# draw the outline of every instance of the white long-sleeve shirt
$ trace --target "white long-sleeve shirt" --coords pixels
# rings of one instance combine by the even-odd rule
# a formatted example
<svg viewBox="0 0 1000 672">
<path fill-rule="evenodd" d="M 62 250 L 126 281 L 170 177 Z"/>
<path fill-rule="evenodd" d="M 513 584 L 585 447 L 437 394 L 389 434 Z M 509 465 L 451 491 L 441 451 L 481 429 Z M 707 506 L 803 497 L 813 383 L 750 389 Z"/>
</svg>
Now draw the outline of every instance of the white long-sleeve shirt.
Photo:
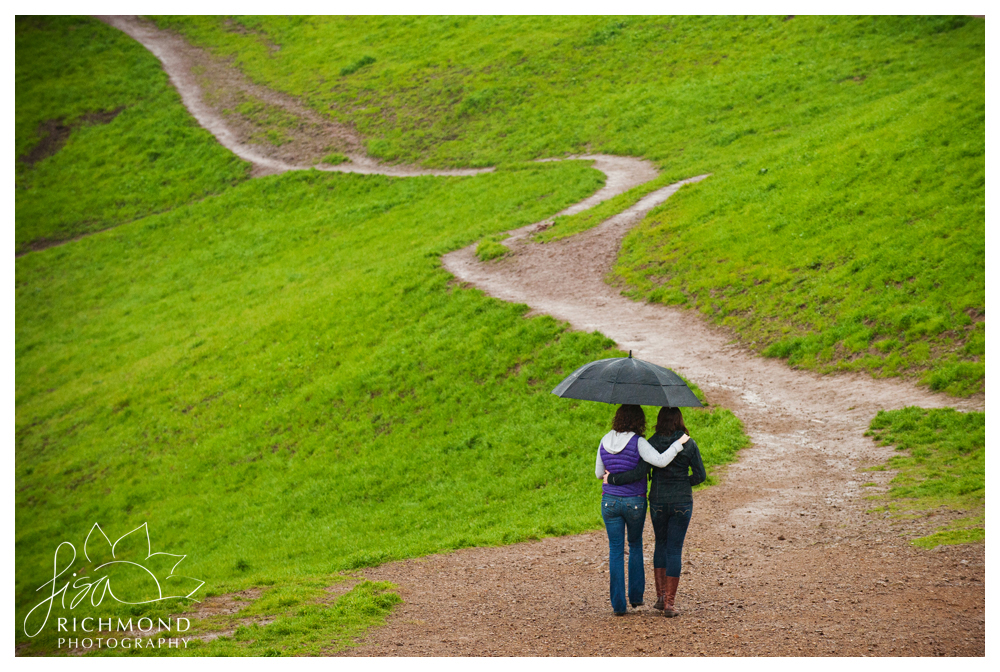
<svg viewBox="0 0 1000 672">
<path fill-rule="evenodd" d="M 642 436 L 638 438 L 638 451 L 641 458 L 646 462 L 656 467 L 665 467 L 682 451 L 683 445 L 679 440 L 672 443 L 666 451 L 660 453 L 647 442 Z M 609 453 L 618 453 L 624 448 L 634 435 L 634 432 L 617 432 L 613 430 L 603 437 L 598 449 L 595 468 L 595 476 L 603 480 L 605 469 L 600 452 L 601 446 Z"/>
</svg>

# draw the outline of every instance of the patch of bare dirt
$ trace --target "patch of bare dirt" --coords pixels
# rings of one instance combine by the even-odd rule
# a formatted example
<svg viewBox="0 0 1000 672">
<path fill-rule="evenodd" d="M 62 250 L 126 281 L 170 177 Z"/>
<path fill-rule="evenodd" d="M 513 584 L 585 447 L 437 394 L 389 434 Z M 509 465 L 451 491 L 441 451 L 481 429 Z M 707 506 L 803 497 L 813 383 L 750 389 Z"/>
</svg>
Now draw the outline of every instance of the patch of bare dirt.
<svg viewBox="0 0 1000 672">
<path fill-rule="evenodd" d="M 179 615 L 193 620 L 202 620 L 212 617 L 229 615 L 237 613 L 259 598 L 263 591 L 259 586 L 241 591 L 206 598 L 198 602 L 194 610 Z"/>
<path fill-rule="evenodd" d="M 228 616 L 238 613 L 261 595 L 263 588 L 251 588 L 244 591 L 208 598 L 200 603 L 195 611 L 180 615 L 189 618 L 192 622 L 221 616 Z M 230 636 L 241 626 L 256 624 L 263 627 L 275 621 L 277 617 L 270 615 L 260 615 L 233 620 L 224 627 L 220 629 L 193 635 L 191 639 L 207 642 L 223 636 Z M 360 581 L 356 578 L 351 578 L 325 588 L 325 594 L 316 602 L 328 607 L 333 605 L 337 599 L 348 592 Z"/>
<path fill-rule="evenodd" d="M 240 591 L 206 598 L 196 603 L 191 611 L 170 615 L 169 620 L 174 625 L 179 617 L 190 619 L 192 624 L 208 619 L 232 616 L 248 606 L 262 594 L 263 588 L 255 587 Z M 122 632 L 116 631 L 96 631 L 93 636 L 133 638 L 157 637 L 162 633 L 169 633 L 172 637 L 180 636 L 203 641 L 210 641 L 224 635 L 230 635 L 241 625 L 256 623 L 262 626 L 274 621 L 274 617 L 257 616 L 235 620 L 224 628 L 191 636 L 177 631 L 170 631 L 160 625 L 159 619 L 152 619 L 151 629 L 141 630 L 137 627 Z M 81 649 L 72 651 L 71 655 L 83 655 L 87 650 Z"/>
<path fill-rule="evenodd" d="M 319 599 L 319 603 L 327 605 L 332 605 L 341 596 L 351 591 L 362 579 L 355 577 L 325 588 L 326 595 Z"/>
<path fill-rule="evenodd" d="M 24 163 L 31 166 L 44 159 L 55 154 L 65 145 L 73 130 L 82 126 L 100 125 L 109 123 L 124 110 L 124 105 L 113 110 L 88 112 L 67 125 L 64 118 L 53 119 L 42 123 L 39 127 L 38 134 L 40 141 L 28 152 L 18 158 Z"/>
<path fill-rule="evenodd" d="M 81 239 L 115 227 L 108 227 L 106 228 L 78 234 L 64 238 L 56 238 L 42 237 L 36 238 L 18 248 L 15 253 L 15 258 L 19 258 L 33 251 L 39 251 Z"/>
</svg>

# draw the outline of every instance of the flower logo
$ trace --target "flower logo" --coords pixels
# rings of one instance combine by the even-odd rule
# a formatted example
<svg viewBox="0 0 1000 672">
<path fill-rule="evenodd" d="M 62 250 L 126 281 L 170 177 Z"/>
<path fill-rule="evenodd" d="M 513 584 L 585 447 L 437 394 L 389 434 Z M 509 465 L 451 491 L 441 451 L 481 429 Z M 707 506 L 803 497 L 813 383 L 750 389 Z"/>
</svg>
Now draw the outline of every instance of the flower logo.
<svg viewBox="0 0 1000 672">
<path fill-rule="evenodd" d="M 52 578 L 36 590 L 40 591 L 50 586 L 50 594 L 28 612 L 23 624 L 26 636 L 34 637 L 45 627 L 57 596 L 63 609 L 73 609 L 89 596 L 92 606 L 99 606 L 107 595 L 121 604 L 143 604 L 178 598 L 194 599 L 193 595 L 204 585 L 204 581 L 177 573 L 177 568 L 187 556 L 163 552 L 153 553 L 146 522 L 112 542 L 96 522 L 83 543 L 83 566 L 76 566 L 78 554 L 75 546 L 67 540 L 58 545 L 53 558 Z M 29 621 L 37 610 L 36 622 L 42 613 L 41 607 L 46 607 L 44 619 L 33 634 L 29 633 Z M 72 577 L 64 576 L 72 570 Z M 65 604 L 69 593 L 69 605 Z"/>
<path fill-rule="evenodd" d="M 205 583 L 197 579 L 176 574 L 177 568 L 187 556 L 163 552 L 152 552 L 147 523 L 143 524 L 112 543 L 96 522 L 84 542 L 84 557 L 94 565 L 94 573 L 103 570 L 108 579 L 105 583 L 107 593 L 120 603 L 139 604 L 174 598 L 190 598 Z M 112 573 L 117 580 L 115 584 L 130 584 L 125 595 L 116 595 L 112 589 Z"/>
</svg>

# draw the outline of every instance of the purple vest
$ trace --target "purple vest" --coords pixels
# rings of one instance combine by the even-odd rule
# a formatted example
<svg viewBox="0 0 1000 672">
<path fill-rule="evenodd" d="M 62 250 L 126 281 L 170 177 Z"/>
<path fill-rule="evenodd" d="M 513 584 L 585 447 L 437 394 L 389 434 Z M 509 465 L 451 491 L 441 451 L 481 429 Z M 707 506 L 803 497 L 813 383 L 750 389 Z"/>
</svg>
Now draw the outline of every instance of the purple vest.
<svg viewBox="0 0 1000 672">
<path fill-rule="evenodd" d="M 609 453 L 601 446 L 599 450 L 601 458 L 606 470 L 613 474 L 628 471 L 637 466 L 641 459 L 638 450 L 638 435 L 633 435 L 624 448 L 616 454 Z M 646 493 L 646 479 L 641 479 L 630 484 L 617 486 L 609 484 L 603 484 L 603 494 L 625 497 L 634 497 L 638 496 L 645 497 Z"/>
</svg>

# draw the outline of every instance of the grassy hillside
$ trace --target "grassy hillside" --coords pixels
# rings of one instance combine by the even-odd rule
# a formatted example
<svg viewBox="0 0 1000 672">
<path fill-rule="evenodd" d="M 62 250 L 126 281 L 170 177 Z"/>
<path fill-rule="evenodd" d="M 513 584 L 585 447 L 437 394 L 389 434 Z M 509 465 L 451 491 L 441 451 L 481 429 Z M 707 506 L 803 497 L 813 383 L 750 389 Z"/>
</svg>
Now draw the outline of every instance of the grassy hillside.
<svg viewBox="0 0 1000 672">
<path fill-rule="evenodd" d="M 610 424 L 612 406 L 560 400 L 548 393 L 564 375 L 588 360 L 617 355 L 600 334 L 573 333 L 549 317 L 522 319 L 527 307 L 507 304 L 452 285 L 440 265 L 440 254 L 510 227 L 537 221 L 596 190 L 602 176 L 581 162 L 515 165 L 476 178 L 393 178 L 306 172 L 253 180 L 213 197 L 16 261 L 16 530 L 18 623 L 32 603 L 58 540 L 79 542 L 97 521 L 112 540 L 148 520 L 153 550 L 187 554 L 184 574 L 208 581 L 207 592 L 223 593 L 251 586 L 273 586 L 263 604 L 248 612 L 286 616 L 263 637 L 225 638 L 204 650 L 255 652 L 251 640 L 284 652 L 312 651 L 389 607 L 380 587 L 358 586 L 357 609 L 335 619 L 311 606 L 337 571 L 463 546 L 502 543 L 599 527 L 599 482 L 590 475 L 597 441 Z M 711 465 L 727 461 L 746 441 L 737 419 L 725 409 L 689 413 L 689 424 Z"/>
<path fill-rule="evenodd" d="M 307 100 L 315 109 L 359 128 L 376 157 L 436 165 L 483 165 L 584 150 L 644 156 L 662 165 L 664 182 L 709 172 L 713 178 L 681 192 L 627 239 L 617 273 L 638 298 L 695 306 L 713 320 L 733 328 L 749 347 L 818 370 L 861 369 L 880 375 L 907 375 L 957 395 L 981 390 L 984 382 L 985 250 L 985 31 L 983 21 L 966 17 L 396 17 L 170 17 L 157 20 L 236 62 L 250 77 Z M 597 223 L 597 217 L 581 217 L 563 223 L 569 232 Z M 625 198 L 604 213 L 629 204 Z M 560 223 L 546 237 L 560 236 Z"/>
<path fill-rule="evenodd" d="M 236 626 L 238 617 L 278 617 L 267 627 L 247 625 L 188 654 L 295 654 L 339 648 L 387 613 L 397 599 L 387 584 L 360 583 L 330 609 L 321 604 L 343 570 L 462 546 L 502 543 L 599 527 L 598 482 L 589 475 L 596 441 L 609 425 L 612 407 L 557 399 L 547 393 L 566 373 L 590 359 L 617 355 L 603 336 L 568 332 L 564 325 L 449 283 L 440 254 L 545 217 L 595 191 L 601 176 L 581 163 L 523 164 L 520 159 L 584 150 L 648 156 L 663 165 L 662 183 L 710 171 L 714 176 L 675 195 L 627 240 L 618 271 L 639 297 L 697 306 L 769 354 L 814 368 L 856 367 L 884 374 L 925 375 L 928 384 L 959 394 L 982 386 L 984 342 L 983 22 L 948 18 L 417 18 L 267 18 L 165 18 L 161 21 L 238 62 L 250 76 L 359 128 L 378 157 L 440 165 L 503 165 L 501 171 L 472 178 L 401 179 L 308 172 L 244 181 L 247 168 L 189 119 L 152 56 L 117 32 L 87 19 L 18 20 L 16 156 L 32 154 L 42 129 L 69 129 L 59 152 L 18 169 L 16 239 L 20 247 L 121 224 L 68 245 L 26 255 L 16 261 L 15 592 L 18 633 L 62 539 L 80 545 L 95 521 L 114 539 L 148 521 L 153 550 L 186 554 L 184 574 L 207 581 L 203 595 L 264 586 L 262 597 L 239 613 L 195 624 L 200 631 Z M 719 408 L 685 413 L 709 466 L 728 461 L 747 440 L 733 414 Z M 579 231 L 635 201 L 641 188 L 590 215 L 562 220 L 546 236 Z M 104 604 L 55 615 L 167 616 L 176 606 L 122 608 Z M 897 443 L 920 420 L 889 417 Z M 51 627 L 27 652 L 52 651 Z M 138 591 L 141 580 L 123 575 L 119 588 Z M 937 442 L 920 424 L 915 445 Z M 913 471 L 910 485 L 937 477 Z"/>
<path fill-rule="evenodd" d="M 872 422 L 869 433 L 878 443 L 894 445 L 900 454 L 890 459 L 887 465 L 874 468 L 898 470 L 886 495 L 880 499 L 888 500 L 884 508 L 891 512 L 903 523 L 907 520 L 934 516 L 943 508 L 959 511 L 966 515 L 939 526 L 933 533 L 912 540 L 915 545 L 930 548 L 942 544 L 954 544 L 985 540 L 985 413 L 963 413 L 950 409 L 925 409 L 909 407 L 903 409 L 879 412 Z"/>
<path fill-rule="evenodd" d="M 177 206 L 231 186 L 246 177 L 250 166 L 224 149 L 189 116 L 155 56 L 116 29 L 85 17 L 16 17 L 15 22 L 15 248 L 21 252 L 105 228 Z"/>
</svg>

